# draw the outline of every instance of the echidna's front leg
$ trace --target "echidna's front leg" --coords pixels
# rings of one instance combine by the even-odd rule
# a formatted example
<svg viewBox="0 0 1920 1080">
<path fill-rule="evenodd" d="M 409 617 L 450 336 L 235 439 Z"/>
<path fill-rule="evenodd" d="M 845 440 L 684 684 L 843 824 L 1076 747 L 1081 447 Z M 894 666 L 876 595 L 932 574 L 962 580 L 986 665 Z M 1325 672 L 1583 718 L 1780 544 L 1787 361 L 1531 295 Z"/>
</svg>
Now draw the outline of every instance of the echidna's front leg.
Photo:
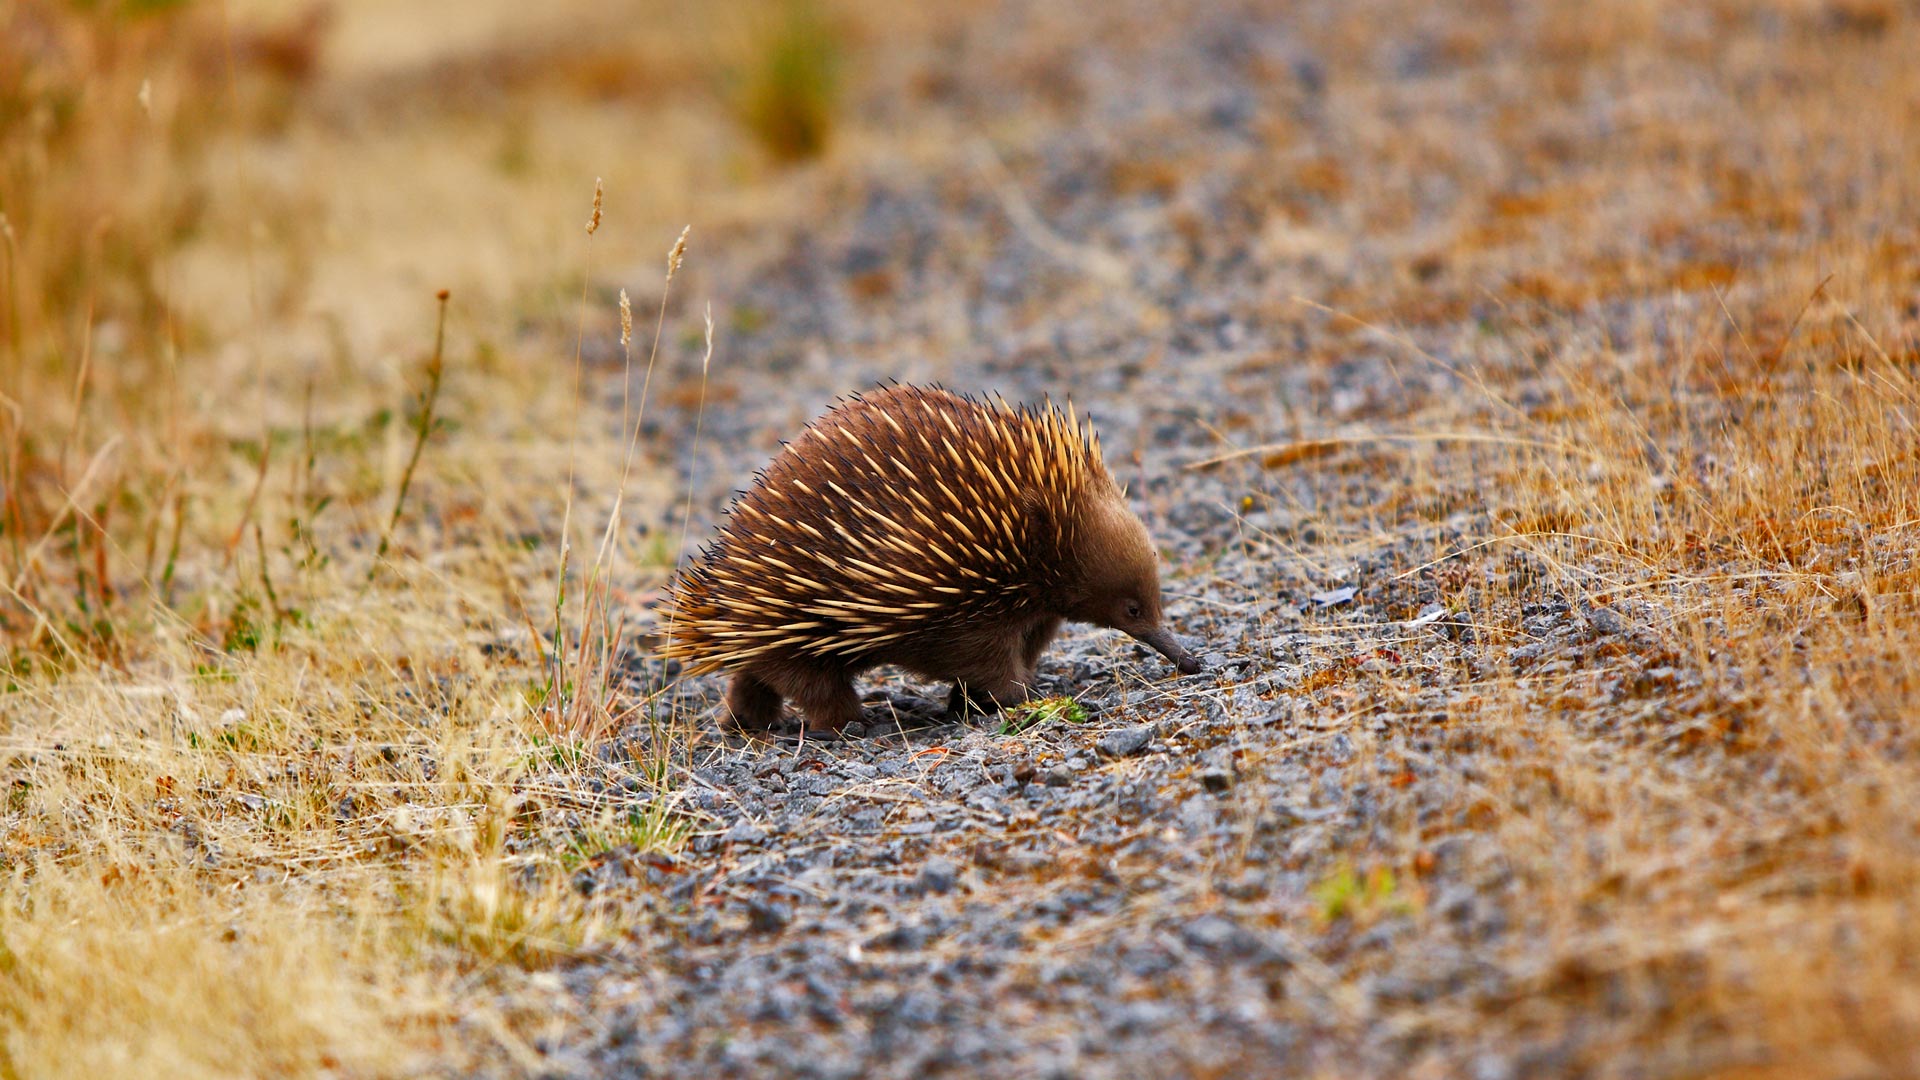
<svg viewBox="0 0 1920 1080">
<path fill-rule="evenodd" d="M 970 710 L 991 711 L 1024 702 L 1037 694 L 1036 668 L 1039 658 L 1058 631 L 1062 619 L 1044 616 L 1023 629 L 1016 628 L 1000 663 L 991 667 L 979 668 L 956 679 L 949 700 L 949 713 L 964 717 Z"/>
<path fill-rule="evenodd" d="M 727 697 L 727 707 L 733 724 L 740 729 L 751 731 L 769 730 L 777 724 L 781 713 L 782 696 L 772 685 L 747 672 L 740 672 L 734 676 Z"/>
<path fill-rule="evenodd" d="M 964 716 L 973 711 L 990 712 L 1026 701 L 1034 695 L 1032 673 L 1023 673 L 994 679 L 982 680 L 956 681 L 949 697 L 948 710 L 955 717 Z"/>
<path fill-rule="evenodd" d="M 1060 618 L 1048 617 L 1042 619 L 1029 628 L 1022 643 L 1021 656 L 1024 668 L 1025 681 L 1031 686 L 1041 656 L 1058 632 L 1062 622 Z"/>
</svg>

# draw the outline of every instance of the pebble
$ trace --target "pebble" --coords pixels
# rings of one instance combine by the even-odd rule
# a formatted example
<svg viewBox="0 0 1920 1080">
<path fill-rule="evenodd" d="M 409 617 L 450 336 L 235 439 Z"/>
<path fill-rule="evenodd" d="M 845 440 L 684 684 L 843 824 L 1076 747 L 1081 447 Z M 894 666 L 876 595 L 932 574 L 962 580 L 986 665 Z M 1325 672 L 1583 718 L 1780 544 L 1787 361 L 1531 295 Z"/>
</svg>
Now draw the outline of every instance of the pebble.
<svg viewBox="0 0 1920 1080">
<path fill-rule="evenodd" d="M 768 837 L 767 832 L 751 822 L 743 820 L 732 825 L 723 836 L 723 840 L 730 843 L 753 845 L 764 843 Z"/>
<path fill-rule="evenodd" d="M 1148 724 L 1109 732 L 1097 742 L 1097 750 L 1104 756 L 1111 758 L 1122 758 L 1138 753 L 1146 748 L 1153 739 L 1153 729 Z"/>
<path fill-rule="evenodd" d="M 921 891 L 939 894 L 946 894 L 954 888 L 957 881 L 958 873 L 957 867 L 950 861 L 942 858 L 936 858 L 928 861 L 919 873 L 918 884 Z"/>
<path fill-rule="evenodd" d="M 785 929 L 793 922 L 794 915 L 790 905 L 782 901 L 758 898 L 748 901 L 749 926 L 757 933 L 776 933 Z"/>
</svg>

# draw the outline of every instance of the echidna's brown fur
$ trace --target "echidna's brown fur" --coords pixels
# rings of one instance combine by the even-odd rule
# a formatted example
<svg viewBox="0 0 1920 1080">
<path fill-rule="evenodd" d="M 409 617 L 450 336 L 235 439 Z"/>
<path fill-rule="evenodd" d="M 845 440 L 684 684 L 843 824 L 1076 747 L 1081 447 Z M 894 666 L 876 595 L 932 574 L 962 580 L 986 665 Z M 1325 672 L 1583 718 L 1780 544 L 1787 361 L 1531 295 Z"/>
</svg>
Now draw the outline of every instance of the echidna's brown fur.
<svg viewBox="0 0 1920 1080">
<path fill-rule="evenodd" d="M 1200 667 L 1162 626 L 1156 552 L 1104 465 L 1092 427 L 1053 407 L 1015 408 L 998 399 L 980 401 L 935 388 L 895 386 L 844 400 L 785 447 L 737 500 L 721 533 L 679 577 L 666 615 L 667 655 L 689 661 L 693 672 L 734 671 L 728 706 L 735 723 L 752 729 L 772 726 L 786 697 L 804 712 L 809 730 L 835 730 L 860 716 L 851 678 L 876 664 L 894 664 L 925 677 L 955 682 L 955 703 L 1004 704 L 1028 697 L 1039 657 L 1065 619 L 1120 628 L 1161 651 L 1185 673 Z"/>
</svg>

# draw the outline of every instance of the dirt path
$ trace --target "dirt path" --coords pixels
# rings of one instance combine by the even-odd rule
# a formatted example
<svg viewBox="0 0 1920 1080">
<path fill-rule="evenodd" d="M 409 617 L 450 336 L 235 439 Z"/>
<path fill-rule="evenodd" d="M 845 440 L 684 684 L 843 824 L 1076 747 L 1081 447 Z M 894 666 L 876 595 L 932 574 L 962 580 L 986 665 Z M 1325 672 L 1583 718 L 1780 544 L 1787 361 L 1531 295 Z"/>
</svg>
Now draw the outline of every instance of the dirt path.
<svg viewBox="0 0 1920 1080">
<path fill-rule="evenodd" d="M 1047 656 L 1042 676 L 1088 715 L 1017 732 L 942 716 L 943 688 L 874 681 L 865 731 L 845 743 L 771 748 L 712 736 L 683 759 L 701 834 L 678 859 L 604 856 L 577 883 L 635 913 L 632 941 L 562 976 L 592 1034 L 551 1046 L 557 1071 L 1067 1076 L 1329 1074 L 1521 1076 L 1630 1068 L 1656 1074 L 1805 1067 L 1826 1046 L 1896 1070 L 1911 1066 L 1912 980 L 1875 966 L 1873 1019 L 1851 1035 L 1823 1026 L 1847 993 L 1818 954 L 1828 933 L 1870 935 L 1907 902 L 1872 885 L 1843 901 L 1845 850 L 1882 818 L 1853 806 L 1824 841 L 1803 827 L 1817 800 L 1779 702 L 1835 659 L 1815 644 L 1798 667 L 1749 634 L 1786 600 L 1700 584 L 1788 570 L 1735 537 L 1684 562 L 1681 518 L 1634 517 L 1674 485 L 1713 488 L 1755 443 L 1710 434 L 1767 412 L 1727 382 L 1781 331 L 1833 261 L 1871 222 L 1832 216 L 1825 184 L 1863 159 L 1831 157 L 1767 179 L 1769 207 L 1752 206 L 1753 172 L 1779 142 L 1866 90 L 1850 81 L 1804 94 L 1790 80 L 1829 70 L 1801 34 L 1878 72 L 1891 43 L 1831 13 L 1460 16 L 1374 6 L 1338 17 L 1195 11 L 1170 34 L 1144 10 L 1095 16 L 1069 34 L 1038 12 L 1003 12 L 951 51 L 931 107 L 974 120 L 1019 102 L 1023 133 L 853 170 L 833 183 L 825 213 L 768 236 L 708 238 L 701 287 L 734 305 L 703 428 L 696 535 L 775 445 L 838 394 L 890 377 L 1073 400 L 1098 418 L 1114 464 L 1168 555 L 1171 621 L 1213 665 L 1186 679 L 1118 635 L 1075 631 Z M 656 445 L 673 454 L 689 444 L 698 352 L 677 355 Z M 1903 709 L 1870 755 L 1886 776 L 1912 780 Z M 667 691 L 682 713 L 711 710 L 720 685 L 699 679 Z M 1839 708 L 1860 723 L 1891 706 L 1863 688 Z M 664 685 L 643 651 L 633 667 L 637 691 Z M 1819 380 L 1782 375 L 1775 394 L 1810 395 Z M 1887 849 L 1888 867 L 1913 866 L 1910 835 Z M 1760 94 L 1773 121 L 1748 124 L 1744 94 Z M 1798 1012 L 1807 1023 L 1766 1031 L 1759 1018 Z"/>
</svg>

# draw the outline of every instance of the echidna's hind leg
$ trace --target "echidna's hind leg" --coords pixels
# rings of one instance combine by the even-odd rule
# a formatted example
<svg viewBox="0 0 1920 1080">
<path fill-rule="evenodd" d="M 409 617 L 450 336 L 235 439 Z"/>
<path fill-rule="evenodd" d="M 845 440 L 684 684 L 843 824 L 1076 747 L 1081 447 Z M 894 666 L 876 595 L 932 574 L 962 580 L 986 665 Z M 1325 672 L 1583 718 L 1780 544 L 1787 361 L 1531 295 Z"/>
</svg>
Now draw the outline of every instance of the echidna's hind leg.
<svg viewBox="0 0 1920 1080">
<path fill-rule="evenodd" d="M 793 680 L 789 688 L 792 698 L 803 714 L 807 732 L 839 732 L 846 724 L 858 721 L 862 716 L 860 703 L 849 676 L 841 672 L 820 671 L 807 673 Z"/>
<path fill-rule="evenodd" d="M 751 731 L 764 731 L 773 728 L 778 721 L 781 713 L 782 696 L 774 687 L 749 672 L 739 672 L 733 678 L 727 697 L 727 707 L 733 724 L 740 729 Z"/>
</svg>

